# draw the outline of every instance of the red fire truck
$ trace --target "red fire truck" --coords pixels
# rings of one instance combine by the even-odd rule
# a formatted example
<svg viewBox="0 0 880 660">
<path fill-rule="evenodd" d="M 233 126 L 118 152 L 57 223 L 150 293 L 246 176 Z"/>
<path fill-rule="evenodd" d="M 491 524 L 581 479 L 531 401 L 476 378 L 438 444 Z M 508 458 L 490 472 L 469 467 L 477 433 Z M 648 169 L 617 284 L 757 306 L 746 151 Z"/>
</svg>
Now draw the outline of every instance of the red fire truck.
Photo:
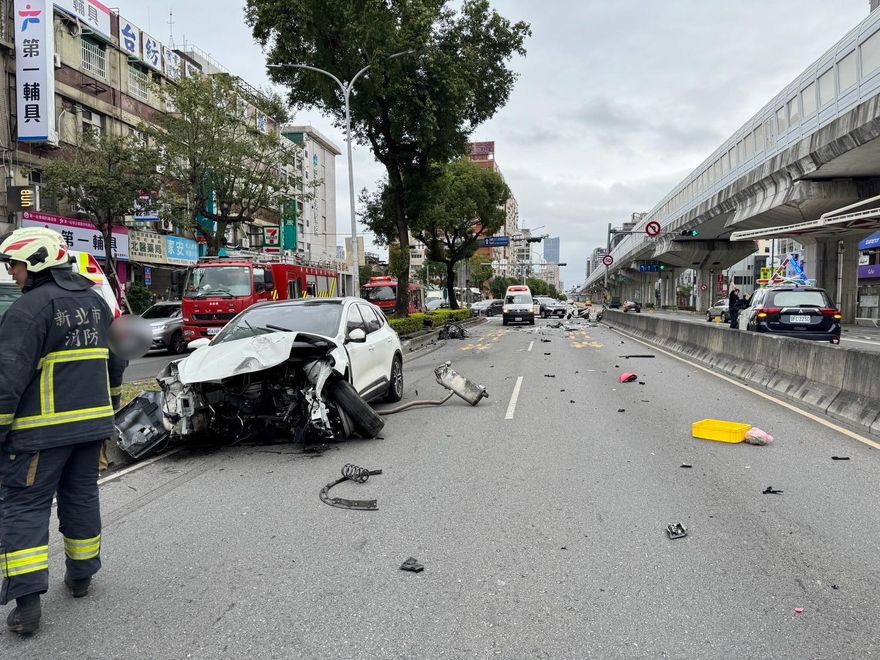
<svg viewBox="0 0 880 660">
<path fill-rule="evenodd" d="M 386 315 L 392 315 L 395 311 L 396 299 L 398 283 L 397 279 L 389 276 L 371 277 L 369 282 L 361 287 L 363 297 L 370 302 L 381 308 Z M 409 313 L 423 312 L 424 304 L 423 287 L 419 284 L 410 283 L 409 288 Z"/>
<path fill-rule="evenodd" d="M 250 258 L 228 257 L 202 258 L 188 271 L 182 298 L 183 330 L 185 339 L 189 341 L 218 334 L 225 324 L 239 313 L 258 302 L 273 300 L 336 296 L 338 288 L 338 272 L 328 269 L 296 264 Z"/>
</svg>

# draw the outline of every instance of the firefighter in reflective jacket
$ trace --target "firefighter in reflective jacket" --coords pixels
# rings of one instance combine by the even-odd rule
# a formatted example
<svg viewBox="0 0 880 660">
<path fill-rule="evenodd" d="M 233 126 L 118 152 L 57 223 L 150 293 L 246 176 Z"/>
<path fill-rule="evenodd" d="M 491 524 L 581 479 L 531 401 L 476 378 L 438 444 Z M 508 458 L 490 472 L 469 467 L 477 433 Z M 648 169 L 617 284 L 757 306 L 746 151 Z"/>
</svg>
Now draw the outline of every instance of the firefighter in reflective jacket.
<svg viewBox="0 0 880 660">
<path fill-rule="evenodd" d="M 108 350 L 109 327 L 114 318 L 106 302 L 92 289 L 93 283 L 70 268 L 66 241 L 56 232 L 42 228 L 23 228 L 0 239 L 0 258 L 24 294 L 8 309 L 0 324 L 0 539 L 1 604 L 17 601 L 6 622 L 11 631 L 28 635 L 38 630 L 41 613 L 40 595 L 48 590 L 48 526 L 53 497 L 57 496 L 57 510 L 66 558 L 65 583 L 75 598 L 87 595 L 92 576 L 100 569 L 101 528 L 98 488 L 98 456 L 103 440 L 113 435 L 114 398 L 119 394 L 124 363 Z"/>
</svg>

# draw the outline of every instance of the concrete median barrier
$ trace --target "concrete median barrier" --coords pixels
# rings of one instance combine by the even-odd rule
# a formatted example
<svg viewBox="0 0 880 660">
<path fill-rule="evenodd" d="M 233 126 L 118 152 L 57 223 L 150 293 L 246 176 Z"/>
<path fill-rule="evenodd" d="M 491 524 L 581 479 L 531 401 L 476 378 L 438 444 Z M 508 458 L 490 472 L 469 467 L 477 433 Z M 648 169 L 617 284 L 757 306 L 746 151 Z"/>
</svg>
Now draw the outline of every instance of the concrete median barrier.
<svg viewBox="0 0 880 660">
<path fill-rule="evenodd" d="M 796 402 L 809 409 L 876 435 L 880 437 L 880 352 L 873 352 L 764 334 L 736 331 L 717 324 L 698 324 L 647 315 L 626 314 L 609 309 L 603 318 L 606 324 L 693 360 L 720 373 L 734 377 L 771 394 Z"/>
</svg>

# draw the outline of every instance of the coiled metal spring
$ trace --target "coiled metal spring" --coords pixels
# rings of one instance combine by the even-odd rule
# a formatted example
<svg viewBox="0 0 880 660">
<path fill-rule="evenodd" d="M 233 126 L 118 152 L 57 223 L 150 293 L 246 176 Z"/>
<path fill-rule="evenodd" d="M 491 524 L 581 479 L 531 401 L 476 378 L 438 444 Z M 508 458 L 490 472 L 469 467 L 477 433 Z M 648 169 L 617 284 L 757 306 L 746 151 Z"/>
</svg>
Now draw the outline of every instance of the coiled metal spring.
<svg viewBox="0 0 880 660">
<path fill-rule="evenodd" d="M 341 470 L 343 477 L 360 484 L 366 483 L 370 476 L 370 472 L 368 469 L 352 464 L 346 464 Z"/>
</svg>

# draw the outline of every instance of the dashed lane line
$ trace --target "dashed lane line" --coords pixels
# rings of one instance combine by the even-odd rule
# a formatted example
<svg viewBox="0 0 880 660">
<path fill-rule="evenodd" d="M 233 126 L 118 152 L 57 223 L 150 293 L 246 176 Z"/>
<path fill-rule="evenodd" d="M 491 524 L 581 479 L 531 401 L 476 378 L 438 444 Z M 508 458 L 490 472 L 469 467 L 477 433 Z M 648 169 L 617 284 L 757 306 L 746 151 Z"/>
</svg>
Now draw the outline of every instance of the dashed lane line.
<svg viewBox="0 0 880 660">
<path fill-rule="evenodd" d="M 519 376 L 514 387 L 505 417 L 506 420 L 512 420 L 514 417 L 518 399 L 520 393 L 523 377 Z"/>
</svg>

